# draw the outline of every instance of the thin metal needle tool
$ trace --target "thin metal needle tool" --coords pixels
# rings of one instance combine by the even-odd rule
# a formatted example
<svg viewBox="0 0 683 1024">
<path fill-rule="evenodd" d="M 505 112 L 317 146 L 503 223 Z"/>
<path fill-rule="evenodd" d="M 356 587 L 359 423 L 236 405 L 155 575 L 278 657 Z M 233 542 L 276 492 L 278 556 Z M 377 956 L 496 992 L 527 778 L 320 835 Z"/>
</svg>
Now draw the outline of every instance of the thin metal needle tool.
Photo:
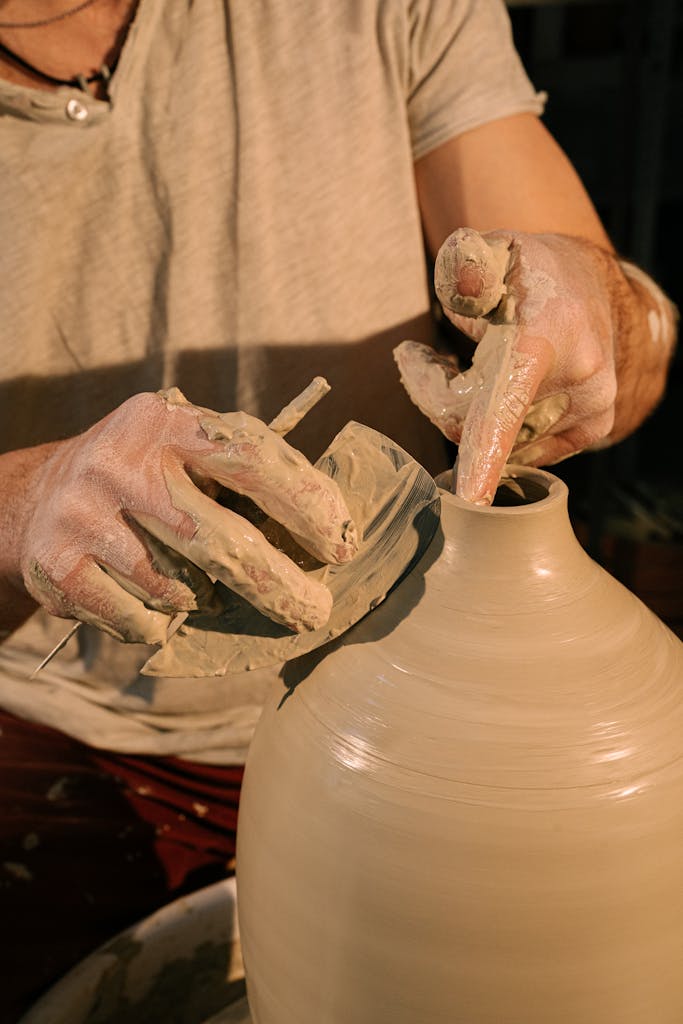
<svg viewBox="0 0 683 1024">
<path fill-rule="evenodd" d="M 33 680 L 38 674 L 54 657 L 57 653 L 63 649 L 70 639 L 74 636 L 83 623 L 79 621 L 75 623 L 34 670 L 29 676 L 29 680 Z"/>
</svg>

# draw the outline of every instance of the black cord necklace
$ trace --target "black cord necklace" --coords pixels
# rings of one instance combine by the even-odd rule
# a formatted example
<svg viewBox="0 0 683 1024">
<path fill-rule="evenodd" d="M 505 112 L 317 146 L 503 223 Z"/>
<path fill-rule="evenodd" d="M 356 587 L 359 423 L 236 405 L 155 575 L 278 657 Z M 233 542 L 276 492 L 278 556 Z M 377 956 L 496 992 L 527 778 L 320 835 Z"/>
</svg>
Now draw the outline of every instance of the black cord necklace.
<svg viewBox="0 0 683 1024">
<path fill-rule="evenodd" d="M 53 85 L 74 87 L 88 93 L 88 85 L 95 82 L 102 82 L 106 89 L 110 79 L 115 70 L 117 62 L 116 60 L 110 67 L 104 62 L 99 70 L 91 75 L 87 76 L 83 74 L 76 75 L 69 79 L 65 79 L 54 76 L 42 71 L 17 54 L 4 44 L 0 42 L 0 52 L 19 66 L 45 81 Z"/>
</svg>

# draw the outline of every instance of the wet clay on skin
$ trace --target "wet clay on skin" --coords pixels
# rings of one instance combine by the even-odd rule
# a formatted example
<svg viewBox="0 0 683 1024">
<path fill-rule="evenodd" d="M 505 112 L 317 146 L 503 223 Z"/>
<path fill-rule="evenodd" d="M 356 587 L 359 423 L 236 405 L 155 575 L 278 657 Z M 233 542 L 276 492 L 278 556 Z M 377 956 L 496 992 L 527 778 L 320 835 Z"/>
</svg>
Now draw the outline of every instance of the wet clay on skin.
<svg viewBox="0 0 683 1024">
<path fill-rule="evenodd" d="M 490 323 L 478 344 L 470 368 L 460 373 L 453 362 L 422 343 L 406 340 L 393 351 L 404 384 L 413 402 L 450 440 L 461 443 L 457 478 L 464 491 L 474 490 L 480 462 L 506 458 L 508 454 L 501 441 L 501 434 L 510 429 L 515 416 L 532 401 L 533 385 L 530 377 L 535 365 L 531 357 L 516 350 L 515 343 L 519 330 L 515 324 Z M 569 406 L 569 396 L 561 392 L 531 403 L 516 441 L 520 451 L 545 434 L 563 417 Z M 486 493 L 477 502 L 489 504 L 494 495 Z"/>
<path fill-rule="evenodd" d="M 237 878 L 240 927 L 254 1024 L 679 1024 L 683 1019 L 683 646 L 645 606 L 587 557 L 570 531 L 564 484 L 547 473 L 519 468 L 514 474 L 530 505 L 480 508 L 442 492 L 442 529 L 416 568 L 371 615 L 323 653 L 291 663 L 267 703 L 250 751 L 240 811 Z"/>
<path fill-rule="evenodd" d="M 174 636 L 144 665 L 142 674 L 168 676 L 210 676 L 275 665 L 307 653 L 337 637 L 383 600 L 390 588 L 425 549 L 438 526 L 439 493 L 430 475 L 410 456 L 382 434 L 352 421 L 340 432 L 317 463 L 317 470 L 336 481 L 360 536 L 357 556 L 343 565 L 323 565 L 308 558 L 302 548 L 294 549 L 291 538 L 273 519 L 260 526 L 263 533 L 283 559 L 305 570 L 305 580 L 329 594 L 332 604 L 330 616 L 314 630 L 296 635 L 281 627 L 227 588 L 217 587 L 218 608 L 190 615 Z"/>
<path fill-rule="evenodd" d="M 548 357 L 547 345 L 524 343 L 519 327 L 540 314 L 558 290 L 552 274 L 542 271 L 513 250 L 509 238 L 485 237 L 466 227 L 453 232 L 441 246 L 435 264 L 435 290 L 448 317 L 457 313 L 454 322 L 465 330 L 464 317 L 472 318 L 468 325 L 478 342 L 470 368 L 461 372 L 455 357 L 438 355 L 431 347 L 406 340 L 393 351 L 403 383 L 413 402 L 451 440 L 460 445 L 457 472 L 457 493 L 478 504 L 491 504 L 497 483 L 488 467 L 505 464 L 512 452 L 531 450 L 538 438 L 548 434 L 565 415 L 571 403 L 568 394 L 562 392 L 544 396 L 533 403 Z M 524 297 L 523 315 L 519 315 L 517 296 L 505 283 L 513 268 Z"/>
<path fill-rule="evenodd" d="M 445 308 L 458 308 L 461 313 L 474 318 L 483 317 L 496 308 L 507 291 L 505 281 L 510 255 L 508 241 L 495 239 L 489 242 L 473 229 L 461 228 L 452 233 L 441 247 L 435 266 L 435 288 L 437 296 Z M 459 290 L 454 294 L 454 283 L 459 282 Z"/>
<path fill-rule="evenodd" d="M 244 413 L 220 414 L 189 404 L 178 389 L 134 396 L 83 434 L 61 443 L 48 457 L 35 481 L 33 514 L 28 517 L 20 548 L 24 580 L 29 592 L 53 614 L 78 618 L 128 641 L 164 642 L 170 615 L 195 609 L 209 579 L 221 581 L 273 619 L 298 632 L 320 628 L 329 616 L 333 599 L 324 585 L 311 578 L 276 548 L 247 520 L 212 500 L 220 484 L 248 498 L 302 541 L 307 551 L 324 562 L 345 562 L 357 551 L 356 531 L 336 483 L 318 472 L 281 437 L 329 387 L 318 379 L 276 419 L 277 430 Z"/>
<path fill-rule="evenodd" d="M 356 526 L 350 518 L 339 533 L 341 494 L 310 485 L 300 488 L 301 469 L 309 470 L 305 459 L 294 449 L 284 447 L 279 439 L 294 428 L 331 386 L 319 376 L 277 415 L 266 430 L 253 430 L 253 419 L 234 413 L 228 424 L 225 417 L 209 411 L 198 422 L 209 440 L 230 443 L 232 460 L 229 487 L 249 496 L 277 521 L 289 521 L 290 531 L 307 551 L 337 562 L 345 562 L 357 551 Z M 260 531 L 249 522 L 209 501 L 205 505 L 204 519 L 182 551 L 190 562 L 200 564 L 213 582 L 221 577 L 221 570 L 229 566 L 233 591 L 252 604 L 264 591 L 272 594 L 267 607 L 270 620 L 287 625 L 294 623 L 300 632 L 317 630 L 327 622 L 332 608 L 333 595 L 312 578 L 301 575 L 297 566 L 276 547 L 260 545 Z M 174 507 L 190 514 L 197 501 L 196 488 L 188 478 L 166 474 L 166 483 Z M 211 477 L 227 483 L 221 455 L 203 460 Z M 156 534 L 170 546 L 175 542 L 174 535 L 162 536 L 157 523 Z M 225 530 L 227 516 L 234 518 L 235 531 Z M 173 400 L 185 401 L 180 392 L 173 392 Z"/>
</svg>

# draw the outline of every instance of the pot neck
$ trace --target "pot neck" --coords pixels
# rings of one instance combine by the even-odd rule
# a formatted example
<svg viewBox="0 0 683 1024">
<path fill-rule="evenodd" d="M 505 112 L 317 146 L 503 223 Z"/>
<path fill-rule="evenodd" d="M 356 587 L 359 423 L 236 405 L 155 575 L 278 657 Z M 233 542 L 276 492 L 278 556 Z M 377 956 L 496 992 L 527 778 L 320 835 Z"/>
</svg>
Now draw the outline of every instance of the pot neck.
<svg viewBox="0 0 683 1024">
<path fill-rule="evenodd" d="M 530 571 L 542 575 L 584 564 L 587 557 L 575 537 L 568 515 L 568 490 L 564 482 L 546 471 L 519 466 L 508 466 L 509 484 L 503 483 L 492 506 L 474 505 L 448 492 L 442 492 L 442 523 L 447 547 L 456 550 L 460 569 L 470 566 L 479 575 L 493 572 L 496 576 L 501 567 L 526 573 Z"/>
</svg>

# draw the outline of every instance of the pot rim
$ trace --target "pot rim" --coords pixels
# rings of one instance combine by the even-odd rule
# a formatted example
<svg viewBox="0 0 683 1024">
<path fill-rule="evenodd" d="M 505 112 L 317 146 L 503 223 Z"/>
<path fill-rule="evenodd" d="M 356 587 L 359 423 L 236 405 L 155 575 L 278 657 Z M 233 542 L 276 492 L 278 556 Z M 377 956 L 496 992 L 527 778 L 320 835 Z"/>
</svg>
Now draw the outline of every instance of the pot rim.
<svg viewBox="0 0 683 1024">
<path fill-rule="evenodd" d="M 568 489 L 564 481 L 547 470 L 515 463 L 508 463 L 505 467 L 492 505 L 472 503 L 458 496 L 450 490 L 451 470 L 439 475 L 436 480 L 441 498 L 464 509 L 487 515 L 523 516 L 556 505 L 566 505 L 568 497 Z M 506 484 L 511 481 L 518 486 L 513 489 Z M 518 487 L 523 491 L 523 495 L 518 493 Z"/>
</svg>

